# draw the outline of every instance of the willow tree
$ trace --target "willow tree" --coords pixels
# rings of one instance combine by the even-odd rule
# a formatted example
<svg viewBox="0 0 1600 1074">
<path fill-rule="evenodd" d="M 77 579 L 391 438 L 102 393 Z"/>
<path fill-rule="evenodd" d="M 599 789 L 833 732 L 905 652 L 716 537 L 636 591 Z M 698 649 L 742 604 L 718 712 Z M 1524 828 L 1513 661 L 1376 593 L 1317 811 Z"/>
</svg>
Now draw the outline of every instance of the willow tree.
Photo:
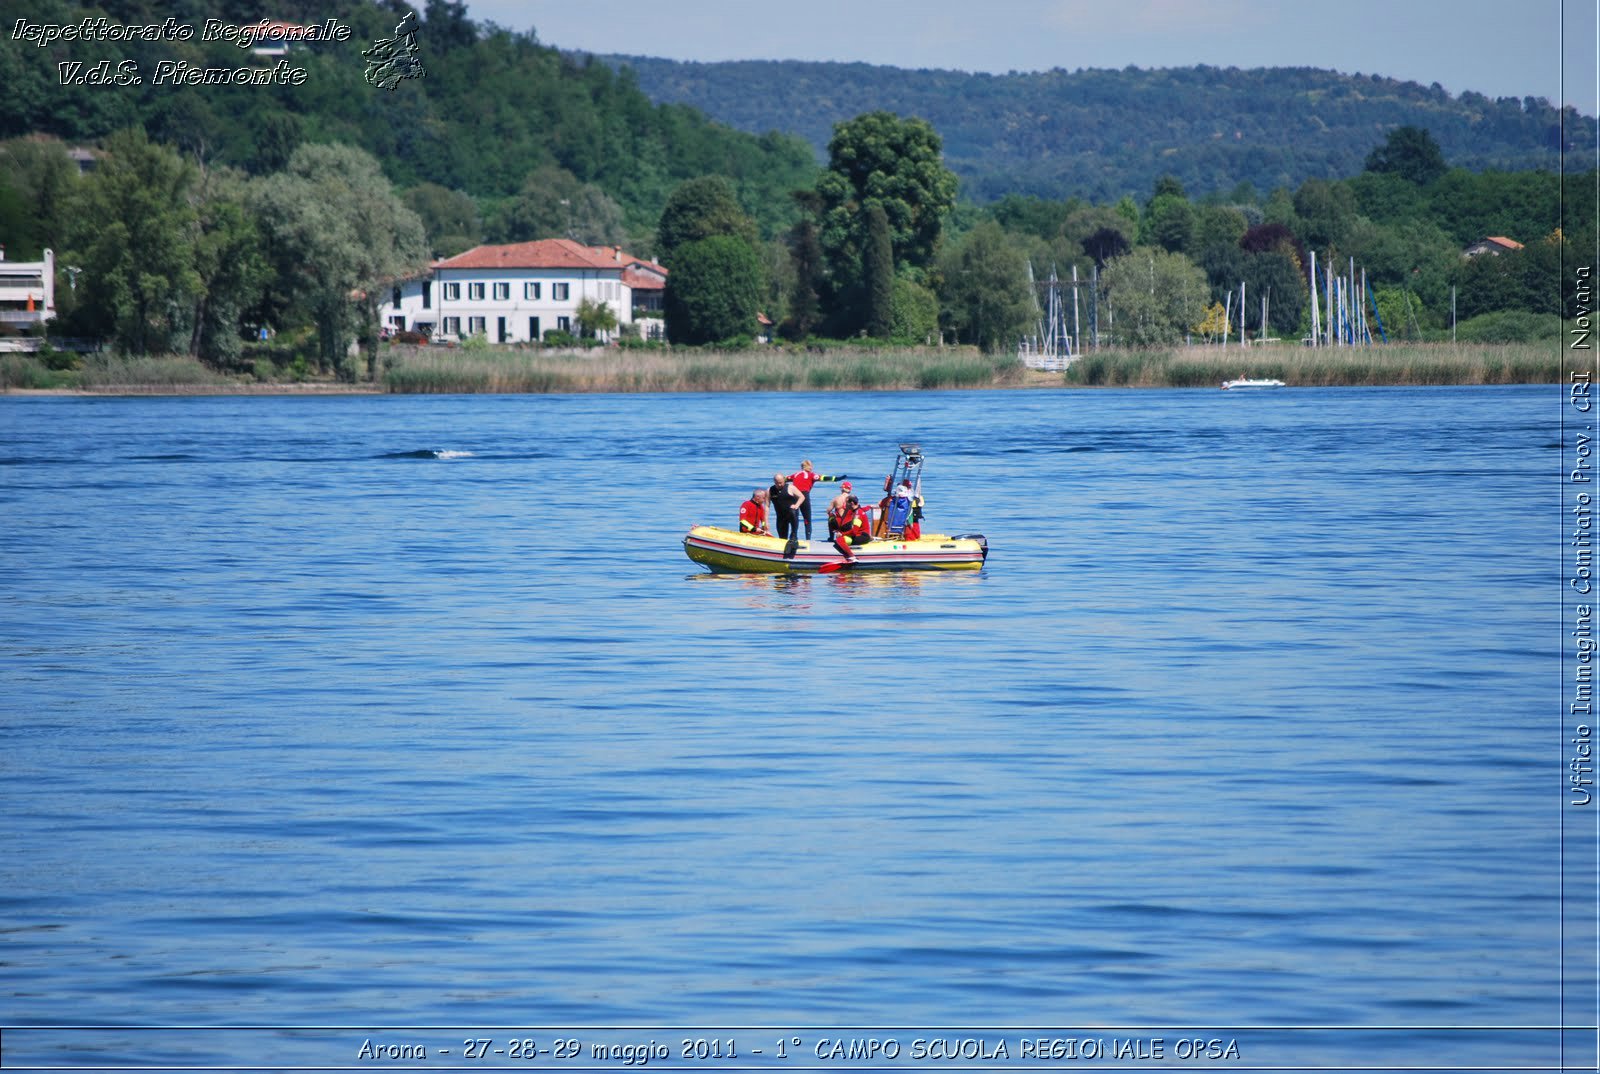
<svg viewBox="0 0 1600 1074">
<path fill-rule="evenodd" d="M 1141 247 L 1108 263 L 1099 281 L 1112 311 L 1116 343 L 1133 347 L 1159 347 L 1181 343 L 1194 326 L 1204 321 L 1206 305 L 1211 296 L 1205 273 L 1186 256 L 1154 247 Z"/>
<path fill-rule="evenodd" d="M 195 267 L 197 216 L 193 198 L 197 175 L 195 168 L 165 146 L 151 143 L 141 129 L 115 133 L 106 143 L 106 154 L 95 171 L 85 178 L 74 205 L 69 232 L 70 245 L 83 270 L 84 323 L 91 331 L 112 336 L 122 352 L 141 355 L 187 345 L 187 337 L 180 340 L 183 315 L 202 286 Z"/>
<path fill-rule="evenodd" d="M 1007 234 L 994 221 L 983 221 L 941 259 L 942 286 L 940 296 L 947 316 L 960 340 L 978 345 L 985 353 L 998 353 L 1011 347 L 1026 328 L 1036 309 L 1027 273 L 1027 263 Z"/>
<path fill-rule="evenodd" d="M 397 198 L 374 157 L 352 146 L 307 144 L 296 149 L 286 170 L 261 181 L 256 190 L 257 212 L 278 278 L 278 287 L 310 313 L 318 329 L 322 364 L 330 364 L 343 379 L 354 379 L 343 359 L 353 329 L 367 346 L 367 378 L 375 380 L 378 306 L 390 283 L 427 268 L 428 254 L 422 221 Z"/>
</svg>

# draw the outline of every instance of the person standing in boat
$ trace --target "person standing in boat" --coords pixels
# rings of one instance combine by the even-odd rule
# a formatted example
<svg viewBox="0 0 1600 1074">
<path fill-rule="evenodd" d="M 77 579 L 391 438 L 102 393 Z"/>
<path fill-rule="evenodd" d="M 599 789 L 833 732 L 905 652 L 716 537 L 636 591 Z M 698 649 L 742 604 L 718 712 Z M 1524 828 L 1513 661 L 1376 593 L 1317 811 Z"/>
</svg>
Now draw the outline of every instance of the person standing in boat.
<svg viewBox="0 0 1600 1074">
<path fill-rule="evenodd" d="M 768 490 L 768 498 L 773 511 L 776 525 L 776 535 L 781 539 L 788 540 L 796 536 L 798 511 L 807 498 L 806 494 L 791 480 L 784 474 L 775 474 L 772 485 Z"/>
<path fill-rule="evenodd" d="M 767 512 L 768 494 L 766 490 L 757 489 L 753 491 L 749 499 L 742 504 L 739 511 L 739 529 L 741 534 L 760 536 L 771 536 L 767 524 Z"/>
<path fill-rule="evenodd" d="M 846 478 L 846 474 L 834 475 L 817 474 L 810 459 L 802 461 L 800 470 L 788 478 L 805 496 L 799 506 L 799 518 L 803 524 L 806 540 L 810 542 L 812 535 L 812 512 L 811 491 L 814 484 L 818 482 L 830 482 Z"/>
</svg>

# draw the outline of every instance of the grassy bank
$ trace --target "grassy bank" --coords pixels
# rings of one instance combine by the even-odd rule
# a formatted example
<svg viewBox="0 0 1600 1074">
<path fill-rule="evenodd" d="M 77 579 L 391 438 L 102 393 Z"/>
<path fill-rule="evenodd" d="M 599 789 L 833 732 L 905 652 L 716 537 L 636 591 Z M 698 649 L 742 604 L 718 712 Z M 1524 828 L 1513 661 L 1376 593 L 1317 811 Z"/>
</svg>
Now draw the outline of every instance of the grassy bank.
<svg viewBox="0 0 1600 1074">
<path fill-rule="evenodd" d="M 1214 387 L 1231 378 L 1277 378 L 1292 386 L 1464 385 L 1565 382 L 1570 371 L 1593 369 L 1591 354 L 1563 350 L 1559 341 L 1509 344 L 1397 344 L 1360 348 L 1312 348 L 1297 346 L 1242 348 L 1193 347 L 1169 351 L 1099 351 L 1083 357 L 1066 373 L 1067 384 L 1083 386 Z"/>
<path fill-rule="evenodd" d="M 396 347 L 384 379 L 388 391 L 405 393 L 510 392 L 664 392 L 919 389 L 999 387 L 1021 384 L 1026 370 L 1012 357 L 985 357 L 970 348 L 922 349 L 873 349 L 852 347 L 826 351 L 762 349 L 729 352 L 603 349 L 575 355 L 526 350 L 493 351 L 476 353 Z"/>
<path fill-rule="evenodd" d="M 1543 383 L 1566 382 L 1571 372 L 1592 370 L 1590 353 L 1567 351 L 1556 341 L 1515 344 L 1400 344 L 1368 348 L 1308 348 L 1291 345 L 1247 349 L 1199 347 L 1162 351 L 1099 350 L 1082 358 L 1064 375 L 1028 371 L 1012 357 L 986 357 L 969 348 L 909 348 L 753 349 L 734 352 L 596 349 L 577 354 L 515 349 L 476 351 L 397 346 L 386 351 L 381 382 L 348 384 L 258 362 L 254 374 L 222 374 L 186 357 L 117 358 L 95 354 L 59 369 L 32 355 L 0 354 L 0 390 L 80 391 L 105 394 L 262 393 L 385 391 L 396 393 L 486 393 L 870 390 L 1085 386 L 1212 387 L 1234 377 L 1273 377 L 1293 386 Z"/>
</svg>

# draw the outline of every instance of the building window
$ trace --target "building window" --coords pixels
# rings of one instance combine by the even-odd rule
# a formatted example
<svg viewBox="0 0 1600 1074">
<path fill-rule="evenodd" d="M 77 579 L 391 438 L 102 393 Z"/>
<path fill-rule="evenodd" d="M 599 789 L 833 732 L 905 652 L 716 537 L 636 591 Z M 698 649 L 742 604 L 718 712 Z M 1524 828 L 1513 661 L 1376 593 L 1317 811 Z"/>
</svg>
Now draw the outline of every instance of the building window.
<svg viewBox="0 0 1600 1074">
<path fill-rule="evenodd" d="M 401 286 L 393 286 L 392 293 L 392 304 L 394 309 L 400 309 L 402 300 Z"/>
<path fill-rule="evenodd" d="M 539 300 L 541 297 L 541 284 L 538 282 L 527 282 L 524 286 L 524 294 L 525 300 Z"/>
<path fill-rule="evenodd" d="M 427 309 L 431 309 L 432 281 L 425 280 L 422 284 L 422 308 Z"/>
<path fill-rule="evenodd" d="M 460 298 L 460 286 L 459 282 L 447 282 L 443 284 L 444 292 L 444 300 L 449 301 L 458 301 Z"/>
<path fill-rule="evenodd" d="M 484 299 L 485 295 L 485 284 L 482 282 L 471 282 L 468 284 L 469 300 L 480 301 Z"/>
<path fill-rule="evenodd" d="M 470 335 L 477 335 L 486 334 L 486 321 L 484 317 L 478 316 L 468 317 L 468 330 Z"/>
<path fill-rule="evenodd" d="M 570 318 L 563 316 L 557 318 L 557 330 L 564 333 L 570 333 Z"/>
<path fill-rule="evenodd" d="M 510 286 L 509 282 L 496 282 L 493 287 L 493 296 L 495 300 L 500 301 L 509 300 L 510 290 Z"/>
<path fill-rule="evenodd" d="M 555 283 L 552 287 L 552 298 L 556 301 L 565 301 L 569 299 L 570 291 L 570 285 L 566 283 Z"/>
<path fill-rule="evenodd" d="M 460 318 L 455 316 L 448 316 L 443 318 L 443 334 L 448 335 L 454 335 L 458 336 L 460 333 Z M 445 285 L 448 287 L 454 285 Z"/>
<path fill-rule="evenodd" d="M 536 342 L 541 339 L 540 324 L 540 317 L 529 317 L 529 339 Z"/>
</svg>

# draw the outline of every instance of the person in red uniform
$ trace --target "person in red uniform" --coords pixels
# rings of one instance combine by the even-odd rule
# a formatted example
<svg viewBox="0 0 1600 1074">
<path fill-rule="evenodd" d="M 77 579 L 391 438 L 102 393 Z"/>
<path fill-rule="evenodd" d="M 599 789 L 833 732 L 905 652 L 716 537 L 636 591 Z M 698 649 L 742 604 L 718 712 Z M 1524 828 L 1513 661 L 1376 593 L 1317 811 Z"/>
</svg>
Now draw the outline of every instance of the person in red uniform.
<svg viewBox="0 0 1600 1074">
<path fill-rule="evenodd" d="M 834 532 L 834 544 L 849 563 L 857 559 L 852 547 L 870 542 L 870 520 L 867 511 L 860 507 L 857 497 L 849 495 L 842 511 L 831 512 Z"/>
<path fill-rule="evenodd" d="M 808 542 L 812 537 L 811 490 L 816 482 L 830 482 L 843 479 L 848 476 L 842 473 L 838 475 L 817 474 L 813 469 L 813 463 L 808 459 L 802 462 L 800 471 L 790 475 L 789 480 L 805 495 L 805 499 L 798 505 L 798 513 L 805 530 L 805 538 Z"/>
<path fill-rule="evenodd" d="M 742 534 L 765 536 L 771 535 L 767 525 L 767 505 L 768 495 L 766 490 L 758 489 L 753 491 L 750 498 L 741 505 L 739 512 L 739 529 Z"/>
</svg>

